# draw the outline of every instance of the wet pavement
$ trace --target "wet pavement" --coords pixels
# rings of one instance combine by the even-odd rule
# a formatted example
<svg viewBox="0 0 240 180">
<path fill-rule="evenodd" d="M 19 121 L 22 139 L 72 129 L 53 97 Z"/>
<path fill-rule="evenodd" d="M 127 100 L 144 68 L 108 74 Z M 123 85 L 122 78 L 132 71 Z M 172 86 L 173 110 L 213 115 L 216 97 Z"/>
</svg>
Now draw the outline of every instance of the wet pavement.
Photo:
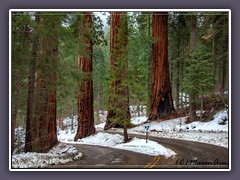
<svg viewBox="0 0 240 180">
<path fill-rule="evenodd" d="M 82 145 L 72 144 L 76 147 L 83 153 L 83 157 L 81 159 L 67 163 L 63 165 L 52 165 L 46 168 L 83 169 L 130 169 L 132 168 L 137 169 L 142 168 L 153 169 L 151 168 L 160 169 L 215 169 L 229 169 L 228 161 L 229 149 L 222 147 L 201 143 L 182 140 L 154 137 L 149 136 L 149 139 L 157 142 L 165 147 L 169 148 L 177 153 L 177 155 L 169 158 L 165 158 L 164 156 L 151 156 L 137 153 L 129 151 L 104 147 L 88 145 Z M 130 137 L 146 138 L 144 135 L 129 134 L 129 138 Z"/>
</svg>

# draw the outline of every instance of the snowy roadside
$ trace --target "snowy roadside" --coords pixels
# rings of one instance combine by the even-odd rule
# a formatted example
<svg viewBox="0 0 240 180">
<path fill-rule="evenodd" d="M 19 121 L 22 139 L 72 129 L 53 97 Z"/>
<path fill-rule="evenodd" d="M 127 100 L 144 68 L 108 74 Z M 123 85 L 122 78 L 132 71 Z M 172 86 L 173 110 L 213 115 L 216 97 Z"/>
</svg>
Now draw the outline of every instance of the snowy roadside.
<svg viewBox="0 0 240 180">
<path fill-rule="evenodd" d="M 210 144 L 228 148 L 228 120 L 223 125 L 223 121 L 227 116 L 227 111 L 220 111 L 215 115 L 213 120 L 208 122 L 194 122 L 186 125 L 186 117 L 179 118 L 158 122 L 153 122 L 142 124 L 147 121 L 147 117 L 138 117 L 132 118 L 132 124 L 140 124 L 134 128 L 128 129 L 128 132 L 134 134 L 145 134 L 144 128 L 145 124 L 150 126 L 150 130 L 149 135 L 151 136 L 167 138 L 174 139 L 178 139 L 192 141 L 200 142 Z M 97 131 L 103 131 L 104 123 L 101 124 L 96 126 Z M 122 129 L 110 129 L 109 132 L 122 132 Z"/>
<path fill-rule="evenodd" d="M 64 164 L 71 161 L 76 160 L 82 157 L 82 153 L 80 152 L 74 147 L 70 145 L 62 143 L 60 143 L 55 147 L 51 149 L 48 153 L 37 153 L 31 152 L 13 155 L 12 158 L 12 168 L 41 168 L 45 167 L 49 165 Z"/>
<path fill-rule="evenodd" d="M 73 141 L 74 137 L 74 134 L 67 134 L 65 132 L 61 133 L 60 133 L 58 137 L 60 142 L 75 144 L 82 144 L 95 145 L 113 148 L 126 150 L 140 153 L 155 156 L 161 155 L 166 157 L 167 158 L 175 155 L 177 154 L 173 151 L 153 141 L 148 141 L 148 143 L 146 143 L 145 139 L 143 139 L 133 138 L 130 142 L 124 143 L 123 142 L 124 137 L 118 134 L 114 134 L 104 133 L 100 132 L 85 138 L 81 139 L 80 139 L 76 142 Z"/>
</svg>

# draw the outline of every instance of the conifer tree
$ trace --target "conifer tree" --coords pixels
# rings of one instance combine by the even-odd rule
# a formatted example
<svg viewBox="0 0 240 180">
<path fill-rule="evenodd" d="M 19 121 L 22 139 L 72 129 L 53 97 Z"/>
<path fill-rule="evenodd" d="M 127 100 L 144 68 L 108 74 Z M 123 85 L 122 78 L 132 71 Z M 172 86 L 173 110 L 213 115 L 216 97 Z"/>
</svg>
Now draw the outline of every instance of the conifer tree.
<svg viewBox="0 0 240 180">
<path fill-rule="evenodd" d="M 127 35 L 128 31 L 127 30 L 127 14 L 124 12 L 111 12 L 110 23 L 110 54 L 111 58 L 110 81 L 110 86 L 109 105 L 106 123 L 104 129 L 108 129 L 114 127 L 124 127 L 124 138 L 126 142 L 128 138 L 127 135 L 127 126 L 130 125 L 130 117 L 131 119 L 129 108 L 129 93 L 127 79 L 127 44 L 128 40 Z"/>
</svg>

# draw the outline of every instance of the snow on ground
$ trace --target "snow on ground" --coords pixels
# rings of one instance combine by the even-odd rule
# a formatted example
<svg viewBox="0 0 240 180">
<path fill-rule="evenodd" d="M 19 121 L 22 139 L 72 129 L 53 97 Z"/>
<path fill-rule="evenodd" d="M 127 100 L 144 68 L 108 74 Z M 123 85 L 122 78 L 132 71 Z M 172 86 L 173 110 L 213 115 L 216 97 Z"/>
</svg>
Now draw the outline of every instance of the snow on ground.
<svg viewBox="0 0 240 180">
<path fill-rule="evenodd" d="M 228 133 L 222 133 L 200 132 L 202 133 L 196 132 L 170 132 L 172 133 L 166 132 L 150 132 L 149 135 L 157 137 L 160 137 L 174 139 L 178 139 L 192 141 L 204 143 L 215 145 L 223 147 L 228 148 Z"/>
<path fill-rule="evenodd" d="M 69 143 L 82 144 L 95 145 L 113 148 L 122 149 L 140 153 L 154 156 L 159 155 L 165 156 L 166 157 L 170 157 L 176 155 L 176 153 L 169 149 L 164 147 L 156 142 L 152 141 L 148 141 L 148 143 L 147 144 L 145 139 L 143 139 L 133 138 L 130 142 L 124 143 L 123 142 L 124 139 L 122 135 L 116 134 L 102 133 L 100 132 L 96 134 L 82 139 L 80 139 L 76 142 L 73 142 L 73 136 L 71 140 L 68 135 L 61 134 L 58 139 L 63 142 Z"/>
<path fill-rule="evenodd" d="M 226 111 L 220 111 L 215 115 L 213 120 L 208 122 L 193 122 L 189 124 L 186 124 L 182 126 L 178 125 L 175 127 L 179 130 L 185 130 L 189 129 L 191 131 L 208 132 L 228 132 L 228 121 L 226 121 L 226 124 L 221 125 L 221 123 L 225 123 L 223 122 L 227 117 L 228 116 Z"/>
<path fill-rule="evenodd" d="M 213 120 L 208 122 L 200 122 L 198 121 L 187 124 L 186 123 L 186 118 L 188 117 L 184 117 L 158 122 L 156 121 L 144 124 L 131 129 L 133 131 L 144 131 L 144 127 L 145 125 L 149 125 L 150 127 L 150 131 L 167 132 L 181 131 L 194 132 L 228 132 L 228 121 L 226 121 L 226 124 L 222 125 L 219 123 L 223 123 L 224 119 L 228 118 L 227 117 L 227 112 L 225 111 L 220 111 L 215 115 Z M 146 117 L 143 118 L 147 119 Z"/>
<path fill-rule="evenodd" d="M 105 123 L 100 123 L 102 124 L 95 125 L 96 130 L 103 130 L 105 125 Z"/>
<path fill-rule="evenodd" d="M 117 146 L 115 145 L 123 143 L 123 138 L 124 140 L 123 136 L 122 136 L 118 134 L 101 133 L 96 133 L 98 134 L 92 135 L 91 136 L 81 139 L 79 139 L 78 142 L 79 144 L 100 145 L 98 146 L 112 147 Z"/>
<path fill-rule="evenodd" d="M 227 117 L 227 111 L 219 111 L 214 117 L 213 121 L 205 122 L 193 122 L 186 125 L 186 117 L 178 118 L 159 122 L 155 121 L 139 125 L 135 127 L 127 130 L 130 133 L 141 134 L 145 134 L 144 128 L 145 124 L 150 126 L 150 130 L 149 135 L 160 137 L 178 139 L 194 141 L 211 144 L 228 148 L 228 121 L 224 122 Z M 140 121 L 145 122 L 147 119 L 147 117 L 134 117 L 131 121 Z M 102 126 L 98 126 L 97 130 L 104 130 L 100 127 L 104 127 L 104 123 L 100 125 Z M 112 129 L 109 131 L 117 131 L 122 132 L 122 129 Z"/>
<path fill-rule="evenodd" d="M 152 141 L 148 141 L 147 144 L 145 139 L 139 139 L 135 137 L 131 141 L 127 143 L 118 144 L 114 147 L 117 148 L 132 151 L 144 154 L 156 156 L 161 155 L 167 157 L 167 158 L 173 156 L 177 154 L 173 151 L 161 145 L 156 142 Z"/>
<path fill-rule="evenodd" d="M 63 164 L 80 158 L 82 157 L 82 153 L 81 153 L 74 147 L 70 145 L 62 143 L 61 143 L 52 149 L 47 153 L 38 153 L 32 152 L 17 154 L 12 156 L 12 167 L 15 168 L 40 168 L 45 167 L 49 165 L 59 164 Z"/>
</svg>

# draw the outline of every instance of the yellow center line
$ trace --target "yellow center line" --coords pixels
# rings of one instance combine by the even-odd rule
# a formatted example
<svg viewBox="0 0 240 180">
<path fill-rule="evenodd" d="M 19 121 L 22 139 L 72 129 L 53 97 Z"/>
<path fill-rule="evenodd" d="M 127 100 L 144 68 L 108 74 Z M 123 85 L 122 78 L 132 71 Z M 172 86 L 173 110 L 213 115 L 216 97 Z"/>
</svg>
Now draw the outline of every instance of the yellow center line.
<svg viewBox="0 0 240 180">
<path fill-rule="evenodd" d="M 157 156 L 155 156 L 153 160 L 154 161 L 152 161 L 145 166 L 144 168 L 148 168 L 149 167 L 154 163 L 157 158 Z"/>
<path fill-rule="evenodd" d="M 148 163 L 144 168 L 153 168 L 160 159 L 160 156 L 155 156 L 155 157 L 152 162 Z"/>
<path fill-rule="evenodd" d="M 157 163 L 158 161 L 159 163 L 160 157 L 161 156 L 158 156 L 156 161 L 155 161 L 153 165 L 150 166 L 150 168 L 153 168 Z"/>
</svg>

